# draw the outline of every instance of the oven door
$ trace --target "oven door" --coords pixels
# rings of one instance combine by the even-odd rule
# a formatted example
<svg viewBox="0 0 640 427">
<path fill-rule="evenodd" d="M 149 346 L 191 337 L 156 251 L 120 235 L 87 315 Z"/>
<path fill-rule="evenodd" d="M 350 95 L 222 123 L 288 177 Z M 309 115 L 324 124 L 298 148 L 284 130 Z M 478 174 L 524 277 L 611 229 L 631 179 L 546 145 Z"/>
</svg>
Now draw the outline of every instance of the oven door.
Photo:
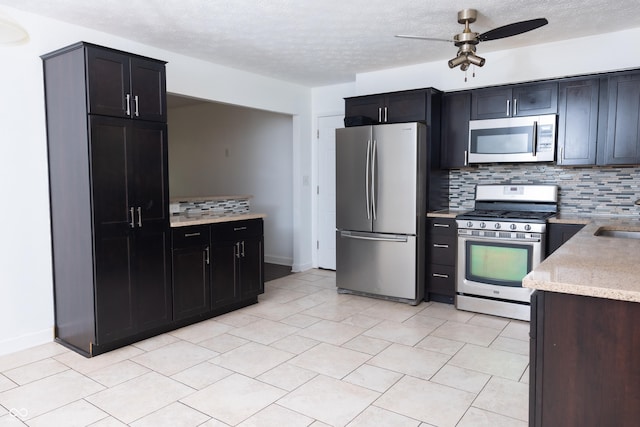
<svg viewBox="0 0 640 427">
<path fill-rule="evenodd" d="M 540 263 L 544 255 L 542 248 L 544 243 L 542 234 L 533 238 L 521 239 L 481 237 L 460 234 L 458 238 L 457 269 L 457 278 L 456 289 L 457 293 L 468 295 L 475 295 L 489 298 L 529 303 L 532 290 L 522 287 L 522 278 Z M 470 230 L 459 230 L 462 232 Z"/>
</svg>

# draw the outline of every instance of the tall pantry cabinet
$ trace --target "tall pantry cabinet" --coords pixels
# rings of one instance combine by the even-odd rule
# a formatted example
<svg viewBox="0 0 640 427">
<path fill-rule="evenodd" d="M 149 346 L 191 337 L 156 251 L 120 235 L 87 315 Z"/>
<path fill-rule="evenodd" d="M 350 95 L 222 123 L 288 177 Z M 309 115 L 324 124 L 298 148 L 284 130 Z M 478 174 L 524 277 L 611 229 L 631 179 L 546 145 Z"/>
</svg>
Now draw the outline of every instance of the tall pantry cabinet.
<svg viewBox="0 0 640 427">
<path fill-rule="evenodd" d="M 165 62 L 151 59 L 81 42 L 43 56 L 48 145 L 55 310 L 55 340 L 87 356 L 92 356 L 158 332 L 172 321 L 168 187 Z"/>
</svg>

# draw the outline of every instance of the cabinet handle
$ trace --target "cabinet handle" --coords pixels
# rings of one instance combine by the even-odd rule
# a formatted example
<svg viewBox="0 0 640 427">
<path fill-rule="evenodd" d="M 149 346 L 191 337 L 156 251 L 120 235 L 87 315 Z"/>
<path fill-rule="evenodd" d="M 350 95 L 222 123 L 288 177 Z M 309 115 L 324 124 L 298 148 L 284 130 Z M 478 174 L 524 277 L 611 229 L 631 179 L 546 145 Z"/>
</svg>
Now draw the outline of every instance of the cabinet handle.
<svg viewBox="0 0 640 427">
<path fill-rule="evenodd" d="M 447 244 L 433 244 L 433 247 L 438 248 L 449 248 L 449 245 Z"/>
<path fill-rule="evenodd" d="M 200 232 L 197 232 L 193 233 L 187 233 L 183 236 L 186 237 L 191 237 L 200 236 L 201 234 Z"/>
<path fill-rule="evenodd" d="M 135 228 L 135 216 L 134 207 L 130 207 L 129 211 L 130 213 L 130 222 L 129 224 L 131 228 Z"/>
<path fill-rule="evenodd" d="M 449 278 L 449 275 L 437 273 L 432 273 L 433 278 L 434 277 L 441 278 Z"/>
<path fill-rule="evenodd" d="M 138 219 L 138 227 L 142 227 L 142 220 L 141 207 L 137 207 Z"/>
<path fill-rule="evenodd" d="M 210 247 L 208 246 L 206 246 L 205 251 L 205 262 L 208 266 L 210 263 Z"/>
<path fill-rule="evenodd" d="M 512 115 L 516 116 L 518 115 L 517 98 L 514 98 L 514 114 Z"/>
<path fill-rule="evenodd" d="M 134 112 L 136 117 L 139 117 L 139 99 L 137 95 L 135 97 L 134 95 L 135 112 Z"/>
<path fill-rule="evenodd" d="M 382 107 L 379 107 L 378 110 L 378 122 L 381 123 L 382 121 Z"/>
<path fill-rule="evenodd" d="M 388 108 L 386 107 L 384 107 L 384 121 L 385 123 L 388 122 Z"/>
<path fill-rule="evenodd" d="M 248 228 L 245 226 L 241 227 L 234 227 L 234 231 L 240 231 L 245 230 Z"/>
<path fill-rule="evenodd" d="M 242 252 L 242 256 L 244 259 L 245 255 L 245 242 L 243 241 L 241 242 Z"/>
<path fill-rule="evenodd" d="M 236 242 L 235 247 L 235 254 L 234 254 L 236 258 L 240 258 L 240 242 Z"/>
<path fill-rule="evenodd" d="M 510 99 L 507 99 L 506 102 L 506 115 L 507 117 L 510 116 Z"/>
<path fill-rule="evenodd" d="M 451 226 L 449 224 L 437 223 L 433 223 L 433 227 L 448 228 Z"/>
<path fill-rule="evenodd" d="M 131 116 L 131 111 L 130 104 L 131 98 L 130 94 L 126 94 L 126 114 L 127 116 Z"/>
<path fill-rule="evenodd" d="M 468 150 L 465 150 L 464 153 L 464 166 L 468 166 Z"/>
</svg>

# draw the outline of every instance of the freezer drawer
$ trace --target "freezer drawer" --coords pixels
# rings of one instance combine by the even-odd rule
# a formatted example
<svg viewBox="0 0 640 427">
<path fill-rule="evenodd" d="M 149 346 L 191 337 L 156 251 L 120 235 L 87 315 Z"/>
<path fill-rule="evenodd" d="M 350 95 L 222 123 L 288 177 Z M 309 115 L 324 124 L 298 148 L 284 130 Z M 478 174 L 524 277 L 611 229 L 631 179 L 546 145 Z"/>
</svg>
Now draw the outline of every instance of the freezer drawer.
<svg viewBox="0 0 640 427">
<path fill-rule="evenodd" d="M 342 231 L 337 231 L 336 240 L 336 284 L 339 289 L 397 299 L 408 300 L 415 302 L 423 297 L 418 292 L 416 270 L 416 237 L 411 235 L 399 235 Z"/>
</svg>

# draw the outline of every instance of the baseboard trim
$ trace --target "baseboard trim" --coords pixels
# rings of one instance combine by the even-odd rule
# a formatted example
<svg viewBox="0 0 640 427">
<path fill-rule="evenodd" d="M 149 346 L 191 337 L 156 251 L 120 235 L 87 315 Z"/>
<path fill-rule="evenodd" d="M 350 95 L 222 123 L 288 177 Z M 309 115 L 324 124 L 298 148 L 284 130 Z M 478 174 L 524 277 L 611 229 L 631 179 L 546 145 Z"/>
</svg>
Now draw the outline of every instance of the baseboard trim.
<svg viewBox="0 0 640 427">
<path fill-rule="evenodd" d="M 10 338 L 0 342 L 0 356 L 16 352 L 40 345 L 52 342 L 54 339 L 54 329 L 53 327 L 45 329 L 25 335 Z"/>
</svg>

